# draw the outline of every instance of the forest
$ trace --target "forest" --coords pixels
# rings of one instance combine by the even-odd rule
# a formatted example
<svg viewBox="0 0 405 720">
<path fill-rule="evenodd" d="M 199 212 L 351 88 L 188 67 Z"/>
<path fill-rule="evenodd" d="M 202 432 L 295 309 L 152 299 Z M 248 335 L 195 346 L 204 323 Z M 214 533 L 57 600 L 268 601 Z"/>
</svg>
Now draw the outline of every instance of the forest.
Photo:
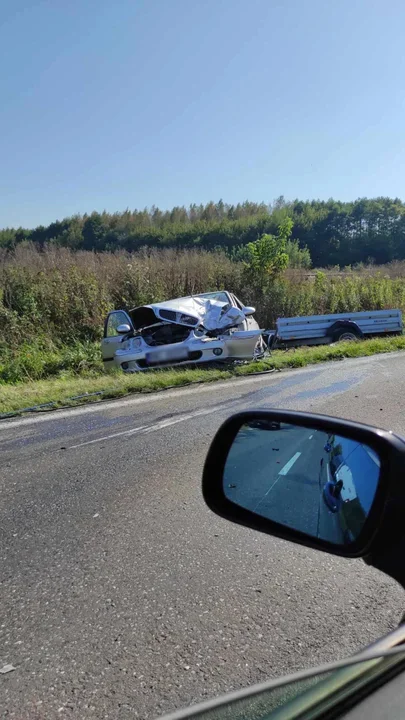
<svg viewBox="0 0 405 720">
<path fill-rule="evenodd" d="M 286 217 L 292 218 L 292 238 L 302 250 L 307 249 L 307 258 L 301 257 L 301 263 L 315 267 L 344 267 L 363 263 L 380 265 L 405 258 L 405 203 L 400 200 L 382 197 L 372 199 L 362 198 L 348 203 L 334 200 L 286 201 L 282 196 L 270 204 L 245 201 L 234 205 L 221 201 L 177 207 L 163 211 L 154 206 L 149 209 L 110 213 L 104 212 L 73 216 L 31 229 L 7 228 L 0 230 L 0 248 L 12 250 L 22 243 L 32 243 L 39 249 L 51 245 L 78 251 L 114 252 L 119 251 L 133 252 L 142 248 L 222 250 L 232 259 L 242 259 L 244 246 L 255 241 L 265 233 L 276 234 L 277 229 Z"/>
</svg>

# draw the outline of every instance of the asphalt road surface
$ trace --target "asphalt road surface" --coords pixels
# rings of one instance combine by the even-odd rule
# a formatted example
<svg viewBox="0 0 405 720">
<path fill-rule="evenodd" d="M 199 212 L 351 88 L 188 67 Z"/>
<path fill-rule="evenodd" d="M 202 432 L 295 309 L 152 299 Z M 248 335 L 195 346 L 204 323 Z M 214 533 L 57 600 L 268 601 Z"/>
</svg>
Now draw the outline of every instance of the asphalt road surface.
<svg viewBox="0 0 405 720">
<path fill-rule="evenodd" d="M 243 508 L 291 528 L 336 544 L 343 545 L 358 536 L 363 527 L 377 488 L 380 469 L 378 457 L 366 446 L 345 438 L 318 431 L 310 427 L 300 427 L 285 423 L 274 426 L 256 420 L 242 426 L 230 450 L 224 469 L 224 493 L 231 501 Z M 339 481 L 343 485 L 337 493 Z"/>
<path fill-rule="evenodd" d="M 202 386 L 0 423 L 1 501 L 0 669 L 10 662 L 16 669 L 0 676 L 1 717 L 34 720 L 61 718 L 151 718 L 215 695 L 318 663 L 344 657 L 395 627 L 404 611 L 404 593 L 395 583 L 362 562 L 339 559 L 239 527 L 214 516 L 203 504 L 200 488 L 202 464 L 212 436 L 228 414 L 249 407 L 276 407 L 318 411 L 373 423 L 405 434 L 405 354 L 400 354 L 331 364 L 233 382 Z"/>
<path fill-rule="evenodd" d="M 345 544 L 344 532 L 340 522 L 340 515 L 331 512 L 324 501 L 322 491 L 328 479 L 326 472 L 329 456 L 324 449 L 329 437 L 324 432 L 283 424 L 279 430 L 265 430 L 245 425 L 238 434 L 225 465 L 224 482 L 224 490 L 227 497 L 238 505 L 257 514 L 313 536 L 339 544 Z"/>
</svg>

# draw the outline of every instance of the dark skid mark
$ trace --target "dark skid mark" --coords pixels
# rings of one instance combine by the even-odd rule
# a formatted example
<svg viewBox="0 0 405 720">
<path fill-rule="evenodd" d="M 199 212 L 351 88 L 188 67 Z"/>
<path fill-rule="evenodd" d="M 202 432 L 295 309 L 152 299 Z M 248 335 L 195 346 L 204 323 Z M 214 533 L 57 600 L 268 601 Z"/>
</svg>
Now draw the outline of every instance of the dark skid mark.
<svg viewBox="0 0 405 720">
<path fill-rule="evenodd" d="M 326 386 L 310 390 L 304 391 L 299 392 L 294 395 L 294 399 L 306 399 L 317 398 L 341 392 L 345 392 L 353 386 L 359 383 L 361 379 L 360 377 L 356 377 L 347 380 L 336 382 Z"/>
<path fill-rule="evenodd" d="M 285 389 L 304 382 L 319 374 L 318 371 L 312 370 L 293 377 L 285 377 L 278 382 L 267 387 L 257 391 L 249 392 L 249 399 L 253 397 L 259 397 L 263 395 L 274 394 L 278 394 Z M 96 430 L 118 425 L 128 420 L 128 414 L 112 418 L 106 418 L 100 414 L 96 417 L 82 420 L 84 430 Z M 223 400 L 220 404 L 225 408 L 241 401 L 245 401 L 246 395 L 243 391 L 228 400 Z M 166 413 L 168 414 L 152 418 L 153 423 L 180 416 L 188 412 L 184 410 Z M 147 407 L 147 413 L 153 415 L 153 410 Z M 69 422 L 74 422 L 73 417 Z M 105 409 L 108 410 L 108 404 Z M 247 375 L 244 379 L 248 379 Z M 74 432 L 74 427 L 71 431 Z"/>
<path fill-rule="evenodd" d="M 71 417 L 60 419 L 55 415 L 55 422 L 46 427 L 42 426 L 38 432 L 33 431 L 29 437 L 22 437 L 14 438 L 4 442 L 2 446 L 2 451 L 10 450 L 15 447 L 21 447 L 58 439 L 66 440 L 78 433 L 82 434 L 128 423 L 130 416 L 126 414 L 112 418 L 106 417 L 101 413 L 90 418 L 83 416 Z M 277 383 L 272 383 L 268 386 L 252 392 L 238 392 L 234 397 L 221 401 L 221 407 L 225 409 L 241 402 L 245 404 L 248 394 L 249 403 L 265 399 L 270 395 L 277 395 L 284 390 L 307 381 L 318 375 L 320 371 L 312 370 L 280 379 Z M 152 416 L 153 423 L 158 422 L 174 417 L 178 417 L 188 412 L 184 410 L 176 411 L 157 417 L 153 417 L 153 410 L 148 408 L 146 414 Z M 108 404 L 104 408 L 108 413 Z"/>
<path fill-rule="evenodd" d="M 154 425 L 165 420 L 176 418 L 182 418 L 180 417 L 189 415 L 189 413 L 193 411 L 181 409 L 183 410 L 176 411 L 160 416 L 153 418 L 152 424 Z M 218 410 L 222 411 L 227 408 L 232 406 L 241 401 L 245 402 L 245 397 L 237 398 L 236 397 L 227 400 L 223 400 L 218 403 L 218 399 L 213 405 L 213 413 Z M 204 408 L 203 403 L 201 403 L 201 408 Z M 211 406 L 207 405 L 207 409 Z M 220 405 L 220 408 L 217 406 Z M 195 417 L 198 419 L 198 416 Z"/>
<path fill-rule="evenodd" d="M 288 472 L 288 482 L 295 482 L 299 485 L 315 486 L 319 486 L 319 479 L 316 477 L 311 477 L 296 473 Z"/>
<path fill-rule="evenodd" d="M 298 374 L 283 378 L 279 382 L 275 383 L 272 382 L 270 385 L 248 393 L 249 397 L 249 404 L 253 398 L 258 401 L 266 399 L 270 395 L 277 395 L 284 390 L 299 384 L 303 384 L 315 377 L 319 377 L 319 370 L 313 370 L 306 372 L 301 372 Z M 247 395 L 242 395 L 240 399 L 244 399 Z"/>
<path fill-rule="evenodd" d="M 13 438 L 2 442 L 1 452 L 11 451 L 19 448 L 28 447 L 48 441 L 59 440 L 64 445 L 69 438 L 114 426 L 125 425 L 132 419 L 128 414 L 112 418 L 106 417 L 102 413 L 90 418 L 83 416 L 71 417 L 60 419 L 55 415 L 55 422 L 40 426 L 37 431 L 32 430 L 29 436 Z M 289 388 L 306 383 L 315 377 L 319 379 L 319 370 L 314 369 L 308 371 L 290 375 L 257 390 L 247 392 L 239 391 L 231 398 L 221 402 L 221 410 L 243 403 L 245 407 L 235 409 L 245 409 L 253 404 L 278 395 Z M 343 391 L 359 380 L 355 378 L 352 380 L 339 382 L 326 387 L 302 392 L 290 396 L 289 399 L 317 397 Z M 153 411 L 149 407 L 143 417 L 150 415 L 153 424 L 173 417 L 179 417 L 190 412 L 183 410 L 176 411 L 157 417 L 153 417 Z M 56 448 L 48 448 L 40 452 L 54 451 Z M 108 413 L 108 404 L 104 408 Z"/>
</svg>

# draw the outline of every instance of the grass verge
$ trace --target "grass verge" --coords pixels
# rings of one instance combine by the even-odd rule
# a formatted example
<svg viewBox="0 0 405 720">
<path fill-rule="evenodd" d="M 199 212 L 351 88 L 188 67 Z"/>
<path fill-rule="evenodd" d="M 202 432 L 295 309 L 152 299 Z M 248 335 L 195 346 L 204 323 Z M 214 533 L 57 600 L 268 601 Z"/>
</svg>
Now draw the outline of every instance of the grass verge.
<svg viewBox="0 0 405 720">
<path fill-rule="evenodd" d="M 339 360 L 390 352 L 405 350 L 405 335 L 386 338 L 378 338 L 352 343 L 341 343 L 327 346 L 303 347 L 286 351 L 276 350 L 266 359 L 220 369 L 216 368 L 194 368 L 150 371 L 142 373 L 128 374 L 117 372 L 109 374 L 91 373 L 80 375 L 68 374 L 63 376 L 11 385 L 7 384 L 0 385 L 0 413 L 18 412 L 25 408 L 53 402 L 52 408 L 59 407 L 73 406 L 102 399 L 122 397 L 132 393 L 151 392 L 173 387 L 179 387 L 198 382 L 209 382 L 238 377 L 271 370 L 303 367 L 307 365 L 326 361 Z M 93 393 L 103 393 L 98 396 L 90 395 Z"/>
</svg>

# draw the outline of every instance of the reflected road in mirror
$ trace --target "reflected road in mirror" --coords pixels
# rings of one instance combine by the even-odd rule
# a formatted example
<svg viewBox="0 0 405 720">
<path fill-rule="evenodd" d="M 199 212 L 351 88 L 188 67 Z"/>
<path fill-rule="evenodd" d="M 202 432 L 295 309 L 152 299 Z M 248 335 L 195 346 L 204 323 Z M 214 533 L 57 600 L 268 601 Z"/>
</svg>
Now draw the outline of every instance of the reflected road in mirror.
<svg viewBox="0 0 405 720">
<path fill-rule="evenodd" d="M 350 439 L 307 428 L 272 422 L 265 419 L 256 419 L 242 426 L 229 452 L 224 471 L 224 494 L 235 504 L 256 514 L 307 534 L 339 545 L 348 544 L 357 538 L 363 527 L 376 493 L 380 471 L 379 458 L 371 448 Z"/>
</svg>

